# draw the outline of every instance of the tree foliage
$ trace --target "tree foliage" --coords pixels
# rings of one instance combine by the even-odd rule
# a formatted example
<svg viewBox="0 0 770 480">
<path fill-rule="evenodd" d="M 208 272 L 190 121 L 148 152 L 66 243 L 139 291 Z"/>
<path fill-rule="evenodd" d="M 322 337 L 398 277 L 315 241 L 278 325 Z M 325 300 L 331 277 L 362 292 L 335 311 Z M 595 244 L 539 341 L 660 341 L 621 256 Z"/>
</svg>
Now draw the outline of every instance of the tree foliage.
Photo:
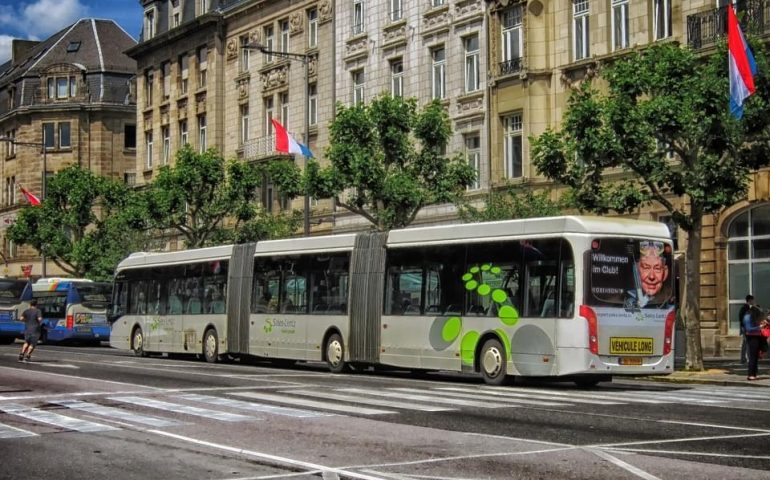
<svg viewBox="0 0 770 480">
<path fill-rule="evenodd" d="M 551 200 L 549 193 L 545 191 L 539 193 L 525 187 L 509 186 L 501 191 L 493 191 L 487 194 L 483 207 L 479 208 L 466 201 L 459 205 L 459 217 L 466 222 L 477 222 L 544 217 L 562 215 L 564 210 L 571 207 L 571 201 L 564 196 L 557 201 Z"/>
<path fill-rule="evenodd" d="M 148 216 L 153 226 L 161 231 L 174 231 L 183 237 L 187 248 L 194 248 L 231 242 L 238 243 L 289 235 L 298 227 L 300 219 L 298 214 L 272 215 L 256 202 L 259 189 L 266 175 L 275 174 L 285 182 L 285 176 L 298 181 L 296 176 L 280 162 L 264 167 L 235 160 L 227 161 L 214 148 L 199 154 L 188 145 L 176 152 L 176 160 L 174 166 L 164 166 L 146 191 Z"/>
<path fill-rule="evenodd" d="M 16 243 L 32 246 L 69 275 L 97 279 L 110 279 L 118 262 L 142 242 L 141 228 L 144 209 L 140 198 L 121 182 L 98 176 L 77 166 L 69 166 L 48 180 L 45 198 L 40 206 L 26 206 L 21 209 L 14 224 L 8 228 L 7 237 Z"/>
<path fill-rule="evenodd" d="M 425 205 L 456 201 L 475 178 L 475 171 L 459 156 L 448 158 L 444 153 L 451 134 L 450 120 L 443 106 L 437 100 L 418 111 L 416 100 L 397 98 L 384 95 L 365 105 L 348 106 L 338 105 L 337 116 L 330 126 L 330 145 L 325 153 L 331 164 L 323 168 L 316 162 L 310 162 L 302 180 L 300 189 L 317 198 L 333 198 L 338 206 L 365 218 L 379 230 L 404 227 L 412 222 Z M 281 187 L 297 192 L 290 184 Z"/>
<path fill-rule="evenodd" d="M 768 82 L 764 75 L 757 78 L 757 94 L 748 100 L 744 120 L 740 122 L 730 115 L 728 104 L 729 90 L 725 47 L 708 58 L 700 58 L 688 49 L 669 43 L 626 56 L 600 70 L 601 90 L 588 80 L 572 93 L 560 130 L 548 130 L 533 141 L 533 161 L 540 172 L 571 187 L 573 196 L 580 208 L 599 213 L 610 211 L 629 214 L 644 205 L 658 204 L 670 212 L 674 221 L 687 235 L 686 267 L 682 311 L 687 331 L 687 366 L 694 369 L 702 369 L 702 352 L 700 340 L 700 274 L 701 231 L 704 214 L 715 212 L 745 197 L 750 170 L 767 159 L 768 107 Z M 764 53 L 756 47 L 755 54 L 760 72 L 767 72 Z"/>
</svg>

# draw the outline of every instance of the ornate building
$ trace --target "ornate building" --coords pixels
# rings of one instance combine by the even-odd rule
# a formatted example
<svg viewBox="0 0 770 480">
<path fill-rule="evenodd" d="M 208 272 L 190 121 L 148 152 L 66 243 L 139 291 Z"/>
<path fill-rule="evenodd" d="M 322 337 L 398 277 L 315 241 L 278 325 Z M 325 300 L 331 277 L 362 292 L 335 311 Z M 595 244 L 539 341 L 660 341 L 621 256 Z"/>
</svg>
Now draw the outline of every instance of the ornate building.
<svg viewBox="0 0 770 480">
<path fill-rule="evenodd" d="M 9 276 L 34 276 L 58 274 L 55 265 L 43 262 L 37 251 L 28 247 L 18 247 L 4 238 L 4 229 L 13 222 L 20 205 L 26 201 L 20 193 L 21 185 L 40 198 L 44 192 L 44 179 L 69 165 L 77 164 L 99 175 L 120 179 L 131 177 L 134 171 L 136 142 L 136 111 L 131 85 L 136 63 L 122 52 L 135 45 L 135 40 L 111 20 L 82 19 L 42 41 L 13 40 L 11 60 L 0 66 L 0 153 L 3 159 L 1 170 L 3 185 L 0 209 L 0 228 L 3 232 L 3 274 Z"/>
</svg>

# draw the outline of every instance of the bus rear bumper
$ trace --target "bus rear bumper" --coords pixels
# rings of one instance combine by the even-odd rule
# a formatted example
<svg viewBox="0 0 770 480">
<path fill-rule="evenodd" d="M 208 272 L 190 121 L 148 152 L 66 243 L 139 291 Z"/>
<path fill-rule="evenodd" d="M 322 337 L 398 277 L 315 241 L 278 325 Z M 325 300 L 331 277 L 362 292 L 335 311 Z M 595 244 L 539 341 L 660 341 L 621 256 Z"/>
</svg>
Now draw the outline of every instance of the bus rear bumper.
<svg viewBox="0 0 770 480">
<path fill-rule="evenodd" d="M 586 348 L 561 348 L 559 352 L 559 375 L 586 374 L 629 376 L 666 375 L 674 372 L 674 353 L 666 355 L 634 356 L 602 355 L 593 354 Z"/>
<path fill-rule="evenodd" d="M 59 342 L 69 340 L 92 341 L 109 341 L 110 337 L 110 326 L 106 324 L 104 325 L 93 325 L 85 326 L 79 325 L 71 329 L 60 327 L 49 328 L 47 331 L 47 340 L 53 342 Z"/>
<path fill-rule="evenodd" d="M 7 337 L 11 336 L 16 337 L 22 337 L 25 329 L 25 324 L 22 322 L 15 322 L 0 322 L 0 336 Z"/>
</svg>

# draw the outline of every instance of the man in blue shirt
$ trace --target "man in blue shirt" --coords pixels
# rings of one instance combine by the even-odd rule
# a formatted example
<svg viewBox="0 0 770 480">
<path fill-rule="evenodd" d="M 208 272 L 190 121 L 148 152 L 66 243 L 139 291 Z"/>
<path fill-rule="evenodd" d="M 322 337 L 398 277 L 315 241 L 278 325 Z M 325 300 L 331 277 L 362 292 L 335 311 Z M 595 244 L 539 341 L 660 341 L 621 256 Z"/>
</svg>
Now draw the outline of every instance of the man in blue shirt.
<svg viewBox="0 0 770 480">
<path fill-rule="evenodd" d="M 739 312 L 738 317 L 741 339 L 741 346 L 740 361 L 742 364 L 746 364 L 748 360 L 748 351 L 747 344 L 746 335 L 743 323 L 743 318 L 747 311 L 748 311 L 753 307 L 755 302 L 753 295 L 749 294 L 745 298 L 746 303 L 742 306 Z"/>
</svg>

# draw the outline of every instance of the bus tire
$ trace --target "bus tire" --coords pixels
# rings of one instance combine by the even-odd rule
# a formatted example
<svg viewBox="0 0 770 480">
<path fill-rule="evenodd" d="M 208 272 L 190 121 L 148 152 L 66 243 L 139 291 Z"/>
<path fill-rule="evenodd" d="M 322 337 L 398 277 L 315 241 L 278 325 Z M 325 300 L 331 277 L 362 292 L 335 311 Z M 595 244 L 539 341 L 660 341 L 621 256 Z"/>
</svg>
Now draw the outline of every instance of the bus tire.
<svg viewBox="0 0 770 480">
<path fill-rule="evenodd" d="M 507 380 L 506 376 L 507 356 L 504 348 L 498 339 L 489 339 L 483 344 L 478 361 L 479 366 L 479 370 L 483 379 L 486 384 L 499 386 L 505 384 Z"/>
<path fill-rule="evenodd" d="M 343 341 L 340 335 L 335 333 L 328 337 L 324 350 L 328 367 L 332 373 L 341 373 L 347 370 L 347 364 L 344 358 L 344 346 Z"/>
<path fill-rule="evenodd" d="M 137 326 L 134 330 L 132 334 L 131 348 L 135 356 L 140 357 L 145 357 L 148 355 L 143 346 L 144 343 L 143 338 L 143 333 L 142 328 Z"/>
<path fill-rule="evenodd" d="M 208 363 L 214 363 L 218 362 L 219 358 L 218 351 L 218 337 L 215 328 L 210 328 L 204 333 L 203 342 L 203 355 L 205 359 Z"/>
</svg>

